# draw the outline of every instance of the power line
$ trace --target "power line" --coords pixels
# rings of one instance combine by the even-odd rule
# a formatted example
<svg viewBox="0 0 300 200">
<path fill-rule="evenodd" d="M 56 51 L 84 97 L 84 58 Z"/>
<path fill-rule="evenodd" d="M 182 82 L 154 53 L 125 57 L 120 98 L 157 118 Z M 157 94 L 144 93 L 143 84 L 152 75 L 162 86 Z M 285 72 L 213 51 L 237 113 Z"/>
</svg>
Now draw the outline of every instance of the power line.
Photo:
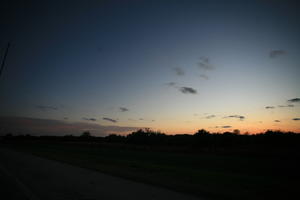
<svg viewBox="0 0 300 200">
<path fill-rule="evenodd" d="M 1 77 L 1 76 L 3 72 L 5 64 L 5 63 L 7 56 L 10 45 L 10 43 L 8 43 L 4 56 L 1 66 L 0 73 L 0 79 Z"/>
</svg>

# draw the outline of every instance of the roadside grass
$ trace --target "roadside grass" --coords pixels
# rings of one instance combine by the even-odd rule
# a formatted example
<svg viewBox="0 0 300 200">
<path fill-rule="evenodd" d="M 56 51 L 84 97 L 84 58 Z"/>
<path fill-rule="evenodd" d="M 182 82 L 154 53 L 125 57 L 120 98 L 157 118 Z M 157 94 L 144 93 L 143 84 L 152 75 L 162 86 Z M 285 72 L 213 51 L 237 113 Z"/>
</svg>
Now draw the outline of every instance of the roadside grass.
<svg viewBox="0 0 300 200">
<path fill-rule="evenodd" d="M 256 156 L 233 154 L 226 155 L 207 153 L 186 153 L 139 150 L 130 148 L 95 145 L 81 145 L 62 143 L 43 143 L 34 142 L 30 143 L 11 144 L 10 147 L 20 151 L 31 153 L 35 155 L 102 172 L 109 174 L 164 187 L 178 191 L 183 192 L 210 199 L 286 199 L 286 195 L 296 194 L 297 181 L 299 177 L 297 173 L 298 171 L 297 159 L 289 156 Z"/>
</svg>

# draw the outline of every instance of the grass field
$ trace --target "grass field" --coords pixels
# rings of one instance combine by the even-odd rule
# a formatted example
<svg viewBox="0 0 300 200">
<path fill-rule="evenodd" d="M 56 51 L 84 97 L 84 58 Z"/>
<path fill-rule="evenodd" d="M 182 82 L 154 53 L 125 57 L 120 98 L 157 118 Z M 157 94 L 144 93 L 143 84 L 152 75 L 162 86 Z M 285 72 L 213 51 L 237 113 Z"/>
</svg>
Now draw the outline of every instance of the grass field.
<svg viewBox="0 0 300 200">
<path fill-rule="evenodd" d="M 229 153 L 225 154 L 215 153 L 185 153 L 161 151 L 157 151 L 149 149 L 124 146 L 99 144 L 77 144 L 46 142 L 22 142 L 24 143 L 6 144 L 5 146 L 36 155 L 87 168 L 130 179 L 160 186 L 183 192 L 189 193 L 210 199 L 286 199 L 286 197 L 297 193 L 298 176 L 298 157 L 292 156 L 290 152 L 284 153 L 278 149 L 278 153 L 264 154 L 257 154 Z"/>
</svg>

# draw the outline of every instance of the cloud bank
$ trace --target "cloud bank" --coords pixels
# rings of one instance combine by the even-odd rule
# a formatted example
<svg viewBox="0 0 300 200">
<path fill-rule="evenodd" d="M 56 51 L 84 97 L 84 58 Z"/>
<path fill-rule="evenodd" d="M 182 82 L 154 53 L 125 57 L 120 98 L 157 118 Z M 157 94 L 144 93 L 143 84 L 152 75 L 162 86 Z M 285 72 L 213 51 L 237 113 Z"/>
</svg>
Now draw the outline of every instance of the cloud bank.
<svg viewBox="0 0 300 200">
<path fill-rule="evenodd" d="M 69 122 L 62 120 L 40 119 L 36 118 L 20 117 L 0 117 L 1 130 L 0 134 L 4 135 L 10 132 L 14 134 L 21 134 L 44 135 L 52 135 L 61 136 L 69 134 L 77 135 L 81 135 L 82 131 L 91 131 L 92 135 L 99 136 L 103 136 L 112 133 L 116 133 L 121 134 L 131 132 L 144 127 L 134 127 L 112 126 L 106 126 L 95 123 L 77 122 Z"/>
</svg>

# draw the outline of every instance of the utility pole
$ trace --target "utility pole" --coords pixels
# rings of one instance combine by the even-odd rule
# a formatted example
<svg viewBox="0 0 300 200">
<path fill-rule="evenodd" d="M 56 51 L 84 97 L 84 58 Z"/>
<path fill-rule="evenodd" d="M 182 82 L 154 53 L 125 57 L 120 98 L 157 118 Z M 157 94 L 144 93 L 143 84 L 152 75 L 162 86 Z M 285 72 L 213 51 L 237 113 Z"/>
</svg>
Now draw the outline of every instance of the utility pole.
<svg viewBox="0 0 300 200">
<path fill-rule="evenodd" d="M 5 64 L 5 63 L 7 56 L 10 45 L 10 43 L 8 43 L 4 56 L 1 66 L 0 73 L 0 79 L 1 77 L 1 76 L 3 72 Z"/>
</svg>

